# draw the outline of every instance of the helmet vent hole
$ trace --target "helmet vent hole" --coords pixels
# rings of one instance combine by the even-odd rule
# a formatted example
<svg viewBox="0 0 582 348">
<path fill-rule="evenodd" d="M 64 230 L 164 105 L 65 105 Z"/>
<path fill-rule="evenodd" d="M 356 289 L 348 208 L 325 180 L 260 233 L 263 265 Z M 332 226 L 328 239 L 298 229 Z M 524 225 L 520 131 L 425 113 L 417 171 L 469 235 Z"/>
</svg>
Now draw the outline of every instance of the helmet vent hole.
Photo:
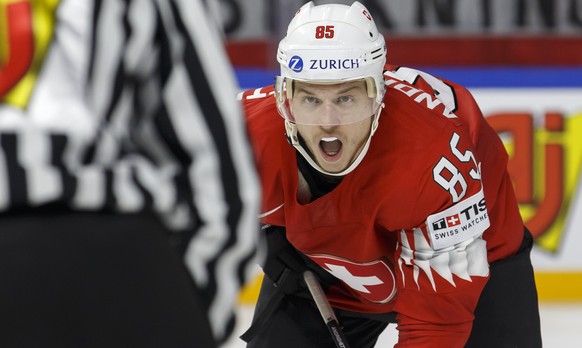
<svg viewBox="0 0 582 348">
<path fill-rule="evenodd" d="M 373 38 L 373 33 L 371 32 L 369 32 L 370 37 Z"/>
</svg>

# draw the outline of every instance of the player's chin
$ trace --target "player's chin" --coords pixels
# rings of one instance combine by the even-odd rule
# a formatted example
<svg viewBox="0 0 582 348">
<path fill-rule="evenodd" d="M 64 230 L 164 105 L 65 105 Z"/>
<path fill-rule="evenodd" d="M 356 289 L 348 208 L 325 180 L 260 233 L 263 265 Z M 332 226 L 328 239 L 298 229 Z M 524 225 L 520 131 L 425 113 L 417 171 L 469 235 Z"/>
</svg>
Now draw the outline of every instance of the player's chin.
<svg viewBox="0 0 582 348">
<path fill-rule="evenodd" d="M 328 158 L 324 158 L 320 156 L 319 160 L 318 158 L 318 163 L 323 170 L 329 173 L 335 174 L 341 172 L 347 168 L 349 163 L 345 163 L 347 162 L 342 156 L 336 157 L 338 158 L 333 158 L 333 161 L 329 161 Z"/>
</svg>

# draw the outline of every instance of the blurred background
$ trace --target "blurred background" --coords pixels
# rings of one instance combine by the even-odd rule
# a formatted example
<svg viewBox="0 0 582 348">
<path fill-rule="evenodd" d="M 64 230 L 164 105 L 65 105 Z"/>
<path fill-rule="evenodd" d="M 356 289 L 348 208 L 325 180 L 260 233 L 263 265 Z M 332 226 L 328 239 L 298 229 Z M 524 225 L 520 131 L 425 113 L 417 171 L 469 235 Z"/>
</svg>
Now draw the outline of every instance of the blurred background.
<svg viewBox="0 0 582 348">
<path fill-rule="evenodd" d="M 532 256 L 536 272 L 546 347 L 576 347 L 582 339 L 582 221 L 582 0 L 362 0 L 387 40 L 388 63 L 416 68 L 465 85 L 471 90 L 490 124 L 501 136 L 510 155 L 509 166 L 523 218 L 536 238 L 536 245 Z M 276 47 L 293 15 L 307 1 L 289 0 L 219 0 L 212 5 L 215 16 L 224 29 L 228 54 L 235 68 L 241 90 L 271 84 L 278 71 L 275 58 Z M 242 316 L 247 320 L 258 291 L 257 284 L 250 284 L 241 297 Z M 313 1 L 316 5 L 327 3 L 353 3 L 339 0 L 335 1 Z"/>
</svg>

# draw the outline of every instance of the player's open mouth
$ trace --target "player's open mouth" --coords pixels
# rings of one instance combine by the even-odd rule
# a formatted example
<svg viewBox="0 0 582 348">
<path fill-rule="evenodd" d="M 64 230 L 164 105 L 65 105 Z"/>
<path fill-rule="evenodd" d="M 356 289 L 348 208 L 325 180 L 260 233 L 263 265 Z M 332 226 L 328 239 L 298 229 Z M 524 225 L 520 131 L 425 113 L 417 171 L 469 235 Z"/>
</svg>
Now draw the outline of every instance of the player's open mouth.
<svg viewBox="0 0 582 348">
<path fill-rule="evenodd" d="M 325 160 L 330 161 L 334 161 L 339 159 L 339 154 L 342 148 L 342 142 L 335 137 L 325 137 L 320 140 L 319 145 L 322 154 Z"/>
</svg>

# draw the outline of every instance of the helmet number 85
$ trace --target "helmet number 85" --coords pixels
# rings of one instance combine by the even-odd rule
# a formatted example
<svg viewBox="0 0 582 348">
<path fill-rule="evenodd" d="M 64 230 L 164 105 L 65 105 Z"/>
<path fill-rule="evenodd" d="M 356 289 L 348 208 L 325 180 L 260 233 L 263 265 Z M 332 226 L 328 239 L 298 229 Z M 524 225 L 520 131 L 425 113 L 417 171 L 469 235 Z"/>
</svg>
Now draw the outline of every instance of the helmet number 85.
<svg viewBox="0 0 582 348">
<path fill-rule="evenodd" d="M 332 25 L 328 25 L 326 26 L 317 26 L 315 29 L 315 38 L 317 39 L 321 39 L 325 38 L 329 39 L 334 37 L 334 26 Z"/>
</svg>

